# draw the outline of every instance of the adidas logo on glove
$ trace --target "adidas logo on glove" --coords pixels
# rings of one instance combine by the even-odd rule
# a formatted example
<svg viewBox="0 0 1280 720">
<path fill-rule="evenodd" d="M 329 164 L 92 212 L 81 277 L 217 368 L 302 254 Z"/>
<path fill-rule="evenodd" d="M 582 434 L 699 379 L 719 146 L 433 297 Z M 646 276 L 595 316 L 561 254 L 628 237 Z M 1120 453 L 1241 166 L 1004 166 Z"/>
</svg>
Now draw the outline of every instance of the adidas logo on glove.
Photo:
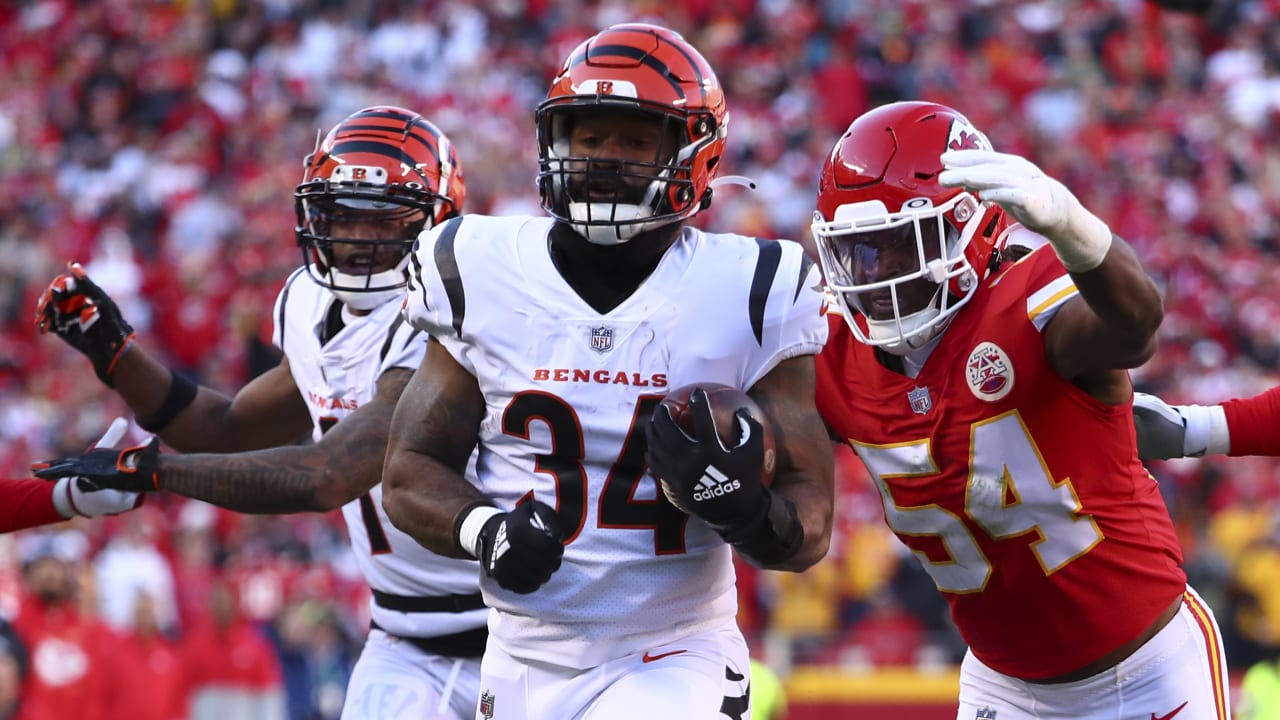
<svg viewBox="0 0 1280 720">
<path fill-rule="evenodd" d="M 703 476 L 699 482 L 699 489 L 694 492 L 693 501 L 703 501 L 726 495 L 741 488 L 740 480 L 730 478 L 713 466 L 708 466 Z"/>
</svg>

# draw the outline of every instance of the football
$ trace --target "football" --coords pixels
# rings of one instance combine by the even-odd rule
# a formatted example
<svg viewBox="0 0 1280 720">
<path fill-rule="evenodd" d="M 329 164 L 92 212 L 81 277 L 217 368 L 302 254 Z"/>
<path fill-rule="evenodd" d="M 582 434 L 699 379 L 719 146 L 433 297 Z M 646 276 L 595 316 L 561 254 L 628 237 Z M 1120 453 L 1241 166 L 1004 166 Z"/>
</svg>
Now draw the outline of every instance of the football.
<svg viewBox="0 0 1280 720">
<path fill-rule="evenodd" d="M 771 423 L 757 403 L 742 391 L 734 387 L 716 383 L 703 382 L 682 386 L 668 393 L 660 404 L 667 407 L 673 420 L 690 435 L 694 435 L 693 421 L 690 412 L 690 396 L 694 389 L 701 387 L 706 391 L 717 433 L 725 447 L 732 448 L 740 442 L 741 428 L 735 417 L 735 413 L 744 407 L 752 417 L 759 422 L 763 430 L 763 444 L 764 452 L 761 481 L 765 487 L 769 487 L 773 479 L 776 461 L 775 439 L 773 433 Z"/>
</svg>

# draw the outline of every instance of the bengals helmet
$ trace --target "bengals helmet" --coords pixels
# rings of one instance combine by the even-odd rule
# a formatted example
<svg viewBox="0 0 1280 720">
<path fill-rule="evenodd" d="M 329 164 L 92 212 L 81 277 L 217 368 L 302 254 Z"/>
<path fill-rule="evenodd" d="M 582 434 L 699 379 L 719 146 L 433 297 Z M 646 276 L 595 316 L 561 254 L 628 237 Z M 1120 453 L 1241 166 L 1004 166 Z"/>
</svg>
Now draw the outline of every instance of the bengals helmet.
<svg viewBox="0 0 1280 720">
<path fill-rule="evenodd" d="M 304 161 L 304 178 L 295 190 L 296 238 L 310 277 L 353 309 L 370 310 L 399 295 L 406 282 L 405 268 L 412 247 L 420 232 L 461 213 L 466 194 L 465 180 L 453 145 L 438 128 L 418 114 L 395 106 L 374 106 L 355 112 L 334 126 Z M 371 239 L 334 236 L 334 227 L 355 221 L 372 221 L 401 227 L 388 238 Z M 366 251 L 355 272 L 337 266 L 334 244 L 362 245 Z"/>
<path fill-rule="evenodd" d="M 822 169 L 812 230 L 826 281 L 855 336 L 861 341 L 902 356 L 935 338 L 970 298 L 998 260 L 1008 222 L 998 205 L 984 203 L 962 188 L 942 187 L 937 178 L 944 168 L 940 157 L 947 149 L 991 148 L 990 141 L 959 112 L 944 105 L 922 102 L 898 102 L 875 108 L 856 119 L 834 146 Z"/>
<path fill-rule="evenodd" d="M 535 114 L 540 160 L 538 183 L 542 207 L 557 220 L 568 224 L 592 242 L 606 245 L 621 244 L 642 232 L 692 216 L 711 204 L 711 184 L 717 174 L 726 139 L 728 117 L 723 90 L 713 69 L 697 50 L 674 31 L 650 24 L 631 23 L 611 26 L 579 45 L 568 57 Z M 624 111 L 650 115 L 678 137 L 674 154 L 654 158 L 652 162 L 606 161 L 570 156 L 569 136 L 575 114 L 592 110 Z M 645 189 L 636 197 L 619 197 L 612 203 L 590 198 L 585 190 L 586 178 L 594 174 L 630 178 Z"/>
</svg>

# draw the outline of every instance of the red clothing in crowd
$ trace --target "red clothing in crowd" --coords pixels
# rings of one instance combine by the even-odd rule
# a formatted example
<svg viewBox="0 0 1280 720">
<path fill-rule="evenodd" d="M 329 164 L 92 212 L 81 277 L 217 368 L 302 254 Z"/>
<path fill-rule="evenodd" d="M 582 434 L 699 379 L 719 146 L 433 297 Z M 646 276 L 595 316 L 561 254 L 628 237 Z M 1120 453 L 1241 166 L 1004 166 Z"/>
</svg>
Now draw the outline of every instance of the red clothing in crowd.
<svg viewBox="0 0 1280 720">
<path fill-rule="evenodd" d="M 83 615 L 74 604 L 63 603 L 50 607 L 38 599 L 30 596 L 24 598 L 13 626 L 28 649 L 30 668 L 23 690 L 23 699 L 15 720 L 114 720 L 121 673 L 127 666 L 118 662 L 119 638 L 97 619 Z"/>
<path fill-rule="evenodd" d="M 183 657 L 178 646 L 167 638 L 154 635 L 146 637 L 132 634 L 122 637 L 114 657 L 119 666 L 130 669 L 117 680 L 119 697 L 128 698 L 128 711 L 130 720 L 176 720 L 187 717 L 187 685 Z"/>
<path fill-rule="evenodd" d="M 53 507 L 52 494 L 54 483 L 35 479 L 0 480 L 0 533 L 11 532 L 41 525 L 60 522 L 66 519 Z"/>
<path fill-rule="evenodd" d="M 267 690 L 281 686 L 282 675 L 278 657 L 268 639 L 251 622 L 237 619 L 229 627 L 221 628 L 211 621 L 201 622 L 188 636 L 185 642 L 186 667 L 189 686 L 193 696 L 210 689 L 229 688 L 253 691 Z"/>
</svg>

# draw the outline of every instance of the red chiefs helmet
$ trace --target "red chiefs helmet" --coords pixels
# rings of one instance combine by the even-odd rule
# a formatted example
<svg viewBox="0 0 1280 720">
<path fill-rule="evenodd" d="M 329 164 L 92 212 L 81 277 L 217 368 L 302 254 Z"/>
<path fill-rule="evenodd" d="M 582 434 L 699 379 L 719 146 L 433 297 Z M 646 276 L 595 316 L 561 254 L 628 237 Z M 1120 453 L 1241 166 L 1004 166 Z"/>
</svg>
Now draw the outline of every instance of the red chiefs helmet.
<svg viewBox="0 0 1280 720">
<path fill-rule="evenodd" d="M 413 111 L 391 106 L 374 106 L 355 112 L 337 124 L 304 160 L 304 178 L 295 190 L 296 238 L 310 276 L 352 308 L 369 310 L 398 295 L 407 282 L 404 270 L 411 249 L 420 232 L 462 212 L 466 191 L 465 180 L 454 146 L 437 127 Z M 370 219 L 382 223 L 399 223 L 401 228 L 392 238 L 375 240 L 334 236 L 331 232 L 335 222 Z M 366 271 L 355 274 L 335 268 L 333 247 L 335 243 L 367 244 L 370 258 Z M 386 256 L 387 247 L 395 249 L 394 263 L 378 263 L 372 259 Z"/>
<path fill-rule="evenodd" d="M 823 166 L 812 230 L 827 282 L 857 339 L 899 355 L 920 347 L 941 332 L 955 312 L 969 300 L 989 271 L 1004 241 L 1005 215 L 998 205 L 983 203 L 962 188 L 942 187 L 937 178 L 944 168 L 939 156 L 948 149 L 991 148 L 990 141 L 959 112 L 947 106 L 923 102 L 897 102 L 874 109 L 857 118 L 837 142 Z"/>
<path fill-rule="evenodd" d="M 654 25 L 636 23 L 611 26 L 579 45 L 568 57 L 535 114 L 541 166 L 538 181 L 542 206 L 551 216 L 574 227 L 589 240 L 601 244 L 621 244 L 640 232 L 692 216 L 708 205 L 726 140 L 728 116 L 723 92 L 715 72 L 698 51 L 674 31 Z M 654 158 L 652 162 L 608 161 L 607 172 L 648 185 L 642 197 L 618 202 L 603 202 L 589 197 L 584 188 L 587 175 L 605 173 L 600 160 L 569 156 L 569 133 L 575 112 L 610 110 L 644 113 L 666 124 L 678 137 L 674 155 Z"/>
</svg>

